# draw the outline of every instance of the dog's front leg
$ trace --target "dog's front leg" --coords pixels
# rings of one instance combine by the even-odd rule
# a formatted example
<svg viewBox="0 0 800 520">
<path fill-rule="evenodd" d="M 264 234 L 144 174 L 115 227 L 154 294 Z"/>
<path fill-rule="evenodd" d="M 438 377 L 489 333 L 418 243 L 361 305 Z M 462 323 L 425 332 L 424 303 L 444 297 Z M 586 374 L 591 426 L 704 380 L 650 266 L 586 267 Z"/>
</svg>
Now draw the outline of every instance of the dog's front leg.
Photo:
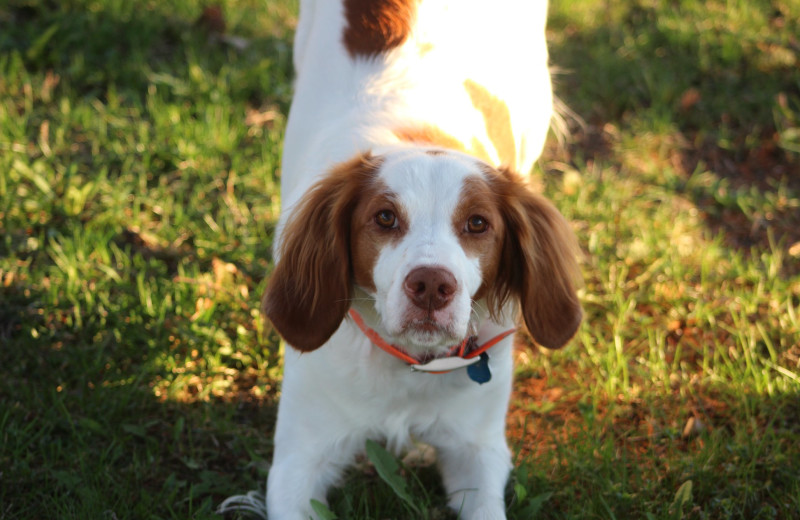
<svg viewBox="0 0 800 520">
<path fill-rule="evenodd" d="M 316 518 L 311 507 L 312 498 L 326 504 L 325 497 L 327 490 L 325 483 L 320 481 L 316 472 L 304 461 L 295 460 L 300 457 L 287 457 L 283 460 L 273 464 L 269 473 L 267 485 L 267 508 L 269 520 L 307 520 L 311 518 Z"/>
<path fill-rule="evenodd" d="M 284 451 L 283 446 L 276 450 L 274 460 L 269 472 L 267 486 L 267 511 L 269 520 L 306 520 L 317 517 L 313 512 L 310 501 L 315 500 L 325 504 L 328 489 L 340 479 L 343 466 L 332 453 L 333 447 L 328 450 L 320 450 L 319 445 L 296 446 Z"/>
<path fill-rule="evenodd" d="M 511 457 L 504 436 L 500 435 L 488 442 L 481 444 L 468 443 L 437 447 L 440 468 L 449 499 L 449 506 L 458 513 L 461 520 L 505 520 L 504 488 L 511 468 Z"/>
</svg>

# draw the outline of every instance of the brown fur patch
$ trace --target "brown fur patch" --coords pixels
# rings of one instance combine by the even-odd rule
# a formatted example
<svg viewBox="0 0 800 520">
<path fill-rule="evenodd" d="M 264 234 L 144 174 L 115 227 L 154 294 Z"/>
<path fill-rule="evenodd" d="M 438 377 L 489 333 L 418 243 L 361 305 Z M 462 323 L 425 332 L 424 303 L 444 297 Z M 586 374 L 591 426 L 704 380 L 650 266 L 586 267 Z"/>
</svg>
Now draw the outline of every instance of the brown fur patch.
<svg viewBox="0 0 800 520">
<path fill-rule="evenodd" d="M 350 56 L 354 58 L 360 56 L 371 57 L 398 47 L 406 41 L 411 30 L 416 11 L 417 0 L 344 0 L 344 10 L 347 23 L 343 33 L 343 42 Z"/>
<path fill-rule="evenodd" d="M 512 129 L 510 112 L 506 103 L 494 96 L 484 87 L 468 78 L 464 83 L 464 87 L 471 99 L 473 106 L 483 115 L 488 136 L 498 154 L 501 164 L 512 168 L 516 168 L 516 146 Z"/>
<path fill-rule="evenodd" d="M 466 152 L 464 145 L 454 137 L 435 126 L 431 125 L 425 125 L 416 127 L 406 127 L 394 130 L 393 132 L 401 141 L 431 145 L 438 146 L 443 148 L 456 150 Z"/>
<path fill-rule="evenodd" d="M 465 180 L 460 196 L 460 201 L 453 214 L 453 224 L 454 230 L 464 251 L 470 256 L 478 258 L 482 273 L 483 283 L 472 299 L 479 300 L 485 296 L 489 287 L 493 286 L 497 277 L 505 231 L 505 226 L 502 215 L 498 206 L 498 199 L 488 182 L 480 177 L 473 177 Z M 480 216 L 488 222 L 487 230 L 482 233 L 471 233 L 466 229 L 468 220 L 474 216 Z"/>
<path fill-rule="evenodd" d="M 397 203 L 388 189 L 381 181 L 375 181 L 365 189 L 364 193 L 360 194 L 360 201 L 353 213 L 351 224 L 351 251 L 353 280 L 359 286 L 373 293 L 376 289 L 373 276 L 374 267 L 381 250 L 386 244 L 399 241 L 407 230 L 408 217 L 402 207 Z M 398 226 L 394 229 L 386 229 L 379 226 L 375 221 L 375 217 L 379 212 L 386 210 L 391 211 L 395 214 Z"/>
<path fill-rule="evenodd" d="M 549 348 L 559 348 L 565 345 L 575 333 L 582 319 L 582 309 L 575 290 L 580 276 L 577 260 L 578 249 L 575 237 L 568 223 L 551 202 L 531 190 L 520 176 L 505 169 L 488 171 L 489 181 L 495 194 L 506 229 L 496 280 L 489 289 L 487 299 L 490 309 L 497 309 L 512 295 L 519 298 L 522 316 L 528 330 L 539 345 Z"/>
<path fill-rule="evenodd" d="M 435 146 L 467 153 L 475 157 L 484 161 L 488 161 L 489 157 L 485 149 L 477 139 L 473 139 L 470 148 L 456 138 L 433 125 L 422 125 L 417 127 L 406 127 L 394 130 L 394 134 L 402 141 Z"/>
<path fill-rule="evenodd" d="M 381 163 L 368 155 L 357 157 L 336 167 L 306 193 L 294 210 L 283 231 L 283 239 L 280 245 L 280 258 L 271 276 L 262 301 L 262 311 L 289 344 L 301 351 L 309 351 L 320 347 L 335 332 L 348 310 L 353 292 L 350 246 L 351 217 L 363 193 L 367 192 Z"/>
</svg>

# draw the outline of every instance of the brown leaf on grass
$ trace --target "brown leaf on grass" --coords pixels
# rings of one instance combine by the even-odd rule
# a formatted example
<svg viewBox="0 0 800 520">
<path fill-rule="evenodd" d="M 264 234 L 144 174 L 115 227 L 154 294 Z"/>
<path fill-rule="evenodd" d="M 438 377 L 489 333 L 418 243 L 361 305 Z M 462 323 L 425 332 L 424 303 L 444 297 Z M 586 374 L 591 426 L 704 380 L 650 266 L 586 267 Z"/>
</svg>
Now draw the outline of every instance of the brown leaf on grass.
<svg viewBox="0 0 800 520">
<path fill-rule="evenodd" d="M 229 45 L 241 51 L 247 48 L 250 43 L 248 39 L 226 33 L 227 29 L 227 23 L 221 6 L 217 5 L 212 5 L 204 8 L 202 13 L 195 23 L 195 27 L 197 27 L 206 33 L 211 43 L 221 42 Z"/>
<path fill-rule="evenodd" d="M 2 279 L 2 286 L 6 288 L 10 287 L 14 282 L 16 277 L 14 272 L 4 272 L 0 271 L 0 276 Z"/>
<path fill-rule="evenodd" d="M 692 438 L 702 433 L 706 428 L 705 424 L 698 418 L 693 416 L 688 419 L 686 424 L 681 435 L 685 438 Z"/>
<path fill-rule="evenodd" d="M 48 158 L 52 156 L 52 151 L 49 144 L 50 138 L 50 131 L 49 120 L 46 120 L 41 123 L 39 131 L 39 146 L 41 151 L 44 156 Z"/>
<path fill-rule="evenodd" d="M 225 33 L 226 29 L 226 23 L 221 6 L 217 5 L 212 5 L 204 8 L 202 13 L 195 23 L 196 26 L 207 32 L 211 35 L 221 35 Z"/>
<path fill-rule="evenodd" d="M 680 106 L 681 110 L 686 111 L 690 109 L 696 105 L 700 101 L 702 97 L 700 91 L 692 86 L 684 92 L 681 97 L 680 102 Z"/>
<path fill-rule="evenodd" d="M 124 243 L 132 246 L 135 252 L 139 252 L 146 256 L 150 252 L 150 256 L 154 256 L 165 251 L 169 245 L 166 242 L 156 235 L 140 229 L 136 227 L 133 227 L 124 229 L 120 238 Z"/>
<path fill-rule="evenodd" d="M 755 45 L 761 53 L 755 57 L 759 68 L 766 72 L 770 72 L 776 69 L 784 69 L 796 66 L 798 59 L 795 49 L 775 43 L 767 42 L 759 42 Z"/>
<path fill-rule="evenodd" d="M 214 274 L 214 278 L 217 284 L 222 284 L 229 283 L 238 272 L 238 268 L 234 264 L 226 262 L 216 257 L 212 258 L 212 269 Z"/>
<path fill-rule="evenodd" d="M 262 111 L 252 108 L 247 110 L 245 122 L 247 126 L 269 126 L 280 114 L 278 110 L 272 108 Z"/>
<path fill-rule="evenodd" d="M 173 241 L 169 242 L 155 234 L 134 226 L 124 229 L 121 234 L 117 237 L 116 242 L 122 246 L 129 246 L 132 254 L 139 254 L 146 259 L 156 259 L 165 262 L 170 270 L 174 270 L 181 258 L 194 256 L 189 243 L 191 237 L 187 234 L 181 235 Z"/>
<path fill-rule="evenodd" d="M 204 315 L 205 313 L 213 307 L 214 303 L 212 299 L 205 297 L 201 297 L 196 300 L 195 305 L 195 313 L 189 319 L 194 322 Z"/>
<path fill-rule="evenodd" d="M 44 102 L 50 102 L 53 96 L 53 92 L 60 82 L 60 76 L 52 71 L 47 71 L 46 75 L 43 82 L 40 94 Z"/>
</svg>

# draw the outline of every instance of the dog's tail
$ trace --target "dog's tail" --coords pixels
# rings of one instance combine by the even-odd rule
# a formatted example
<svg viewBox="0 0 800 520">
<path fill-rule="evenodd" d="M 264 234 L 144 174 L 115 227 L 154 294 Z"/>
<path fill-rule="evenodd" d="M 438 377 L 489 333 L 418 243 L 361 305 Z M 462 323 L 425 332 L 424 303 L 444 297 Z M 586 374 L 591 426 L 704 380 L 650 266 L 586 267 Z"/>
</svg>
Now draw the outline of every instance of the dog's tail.
<svg viewBox="0 0 800 520">
<path fill-rule="evenodd" d="M 223 514 L 237 512 L 243 512 L 254 516 L 263 520 L 267 520 L 266 507 L 266 502 L 264 493 L 259 491 L 251 491 L 244 495 L 236 495 L 228 498 L 220 504 L 217 510 L 217 514 Z"/>
</svg>

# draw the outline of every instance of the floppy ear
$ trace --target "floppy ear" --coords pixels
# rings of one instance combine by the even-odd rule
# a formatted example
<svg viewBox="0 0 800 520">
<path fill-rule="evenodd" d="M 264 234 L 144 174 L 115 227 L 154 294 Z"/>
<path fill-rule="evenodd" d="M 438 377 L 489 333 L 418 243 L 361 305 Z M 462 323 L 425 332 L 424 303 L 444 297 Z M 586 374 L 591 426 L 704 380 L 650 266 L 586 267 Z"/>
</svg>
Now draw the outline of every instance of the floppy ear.
<svg viewBox="0 0 800 520">
<path fill-rule="evenodd" d="M 302 352 L 315 350 L 325 343 L 338 328 L 350 305 L 353 291 L 350 252 L 350 218 L 364 187 L 379 165 L 367 154 L 338 165 L 307 192 L 294 208 L 283 230 L 277 262 L 262 300 L 262 311 L 289 344 Z"/>
<path fill-rule="evenodd" d="M 490 302 L 501 303 L 510 295 L 518 296 L 524 321 L 536 344 L 552 349 L 563 347 L 574 335 L 582 319 L 582 310 L 576 292 L 576 283 L 580 275 L 577 259 L 578 248 L 575 237 L 566 220 L 546 198 L 533 192 L 519 176 L 507 170 L 501 170 L 497 179 L 500 210 L 504 213 L 506 233 L 498 275 L 497 292 L 490 297 Z"/>
</svg>

